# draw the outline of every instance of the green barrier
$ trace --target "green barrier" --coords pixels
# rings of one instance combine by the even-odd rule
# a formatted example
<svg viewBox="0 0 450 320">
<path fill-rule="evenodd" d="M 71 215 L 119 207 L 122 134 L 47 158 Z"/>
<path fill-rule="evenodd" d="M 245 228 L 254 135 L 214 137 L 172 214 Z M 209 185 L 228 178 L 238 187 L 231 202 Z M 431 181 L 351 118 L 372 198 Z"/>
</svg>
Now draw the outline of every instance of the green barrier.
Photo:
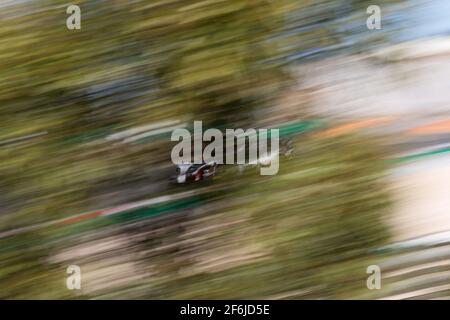
<svg viewBox="0 0 450 320">
<path fill-rule="evenodd" d="M 174 212 L 180 209 L 186 209 L 195 207 L 201 204 L 204 198 L 199 196 L 195 196 L 184 199 L 171 201 L 158 205 L 133 209 L 106 216 L 100 216 L 86 220 L 73 223 L 59 228 L 54 235 L 57 236 L 67 236 L 68 233 L 78 233 L 100 228 L 106 227 L 111 225 L 124 223 L 133 221 L 157 216 L 163 214 Z"/>
<path fill-rule="evenodd" d="M 326 123 L 322 120 L 314 119 L 310 119 L 308 120 L 304 120 L 299 122 L 291 123 L 284 125 L 279 126 L 281 127 L 272 127 L 272 129 L 279 129 L 279 135 L 280 137 L 284 136 L 312 131 L 319 128 L 323 127 Z M 154 141 L 161 139 L 170 139 L 171 133 L 169 132 L 165 132 L 148 137 L 142 138 L 138 143 L 143 143 L 147 142 Z M 187 131 L 193 132 L 194 130 L 192 126 L 186 127 Z M 270 130 L 268 130 L 268 135 L 270 138 Z M 219 128 L 218 129 L 224 130 L 227 128 Z M 260 131 L 257 131 L 258 136 Z"/>
<path fill-rule="evenodd" d="M 111 216 L 111 220 L 115 223 L 120 223 L 152 217 L 160 215 L 166 213 L 176 211 L 180 209 L 192 208 L 202 203 L 203 197 L 195 196 L 188 198 L 166 203 L 161 205 L 149 207 L 145 207 L 126 212 L 116 214 Z"/>
<path fill-rule="evenodd" d="M 429 151 L 417 153 L 405 156 L 387 160 L 388 162 L 395 163 L 400 163 L 402 162 L 414 160 L 429 156 L 441 154 L 445 153 L 450 152 L 450 147 L 446 147 L 442 148 Z"/>
</svg>

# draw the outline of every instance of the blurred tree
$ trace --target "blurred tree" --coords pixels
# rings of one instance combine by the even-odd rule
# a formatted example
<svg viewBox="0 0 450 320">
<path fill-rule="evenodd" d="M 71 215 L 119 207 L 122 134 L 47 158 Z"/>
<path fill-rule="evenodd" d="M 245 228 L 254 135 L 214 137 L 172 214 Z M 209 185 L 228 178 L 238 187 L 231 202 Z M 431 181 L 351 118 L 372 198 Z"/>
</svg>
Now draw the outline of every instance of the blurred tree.
<svg viewBox="0 0 450 320">
<path fill-rule="evenodd" d="M 137 181 L 149 181 L 148 168 L 164 162 L 170 155 L 170 141 L 153 141 L 143 145 L 124 144 L 104 140 L 106 134 L 151 123 L 176 119 L 182 121 L 204 120 L 208 126 L 244 127 L 256 120 L 255 111 L 273 105 L 290 83 L 288 63 L 292 54 L 339 41 L 333 30 L 323 27 L 304 31 L 303 27 L 338 18 L 336 9 L 344 5 L 352 12 L 355 1 L 259 0 L 206 0 L 110 1 L 86 0 L 78 1 L 82 16 L 81 30 L 68 30 L 65 23 L 67 2 L 59 0 L 21 2 L 1 9 L 0 42 L 0 108 L 3 122 L 0 126 L 0 140 L 46 131 L 46 135 L 19 143 L 0 147 L 0 227 L 4 230 L 42 222 L 99 207 L 95 195 L 121 191 L 119 201 L 125 201 L 137 196 L 122 189 Z M 301 175 L 281 175 L 267 185 L 278 187 L 269 192 L 264 190 L 261 204 L 254 204 L 255 219 L 278 220 L 278 214 L 293 214 L 292 219 L 297 218 L 297 212 L 319 205 L 304 215 L 318 222 L 304 227 L 308 243 L 318 243 L 317 252 L 330 260 L 328 244 L 333 243 L 342 251 L 354 252 L 378 239 L 378 223 L 374 223 L 374 230 L 361 230 L 357 219 L 377 221 L 380 211 L 375 210 L 378 192 L 363 175 L 378 171 L 377 162 L 361 161 L 360 185 L 349 179 L 354 173 L 349 171 L 355 160 L 334 164 L 322 158 L 337 156 L 317 142 L 321 155 L 313 147 L 311 152 L 320 158 L 317 171 L 324 170 L 327 174 L 312 177 L 304 202 L 292 204 L 282 196 L 297 183 L 304 183 Z M 38 235 L 17 239 L 22 255 L 4 259 L 0 273 L 0 287 L 9 288 L 2 297 L 22 297 L 23 292 L 17 292 L 8 278 L 14 273 L 20 274 L 30 262 L 40 275 L 57 271 L 48 267 L 46 258 L 58 245 Z M 304 272 L 304 268 L 290 263 L 305 256 L 304 264 L 319 265 L 311 250 L 289 258 L 288 248 L 282 242 L 283 237 L 297 241 L 294 229 L 273 230 L 274 248 L 279 270 L 293 270 L 286 277 Z M 362 206 L 360 217 L 354 212 L 355 222 L 342 213 L 353 206 Z M 294 173 L 311 164 L 307 159 L 292 164 Z M 265 198 L 277 202 L 283 198 L 283 207 L 272 208 Z M 27 283 L 30 296 L 36 296 L 40 288 Z M 39 246 L 40 254 L 25 249 L 29 243 Z M 349 154 L 349 145 L 339 146 L 337 153 Z M 350 236 L 338 234 L 342 227 L 354 230 Z M 23 282 L 31 281 L 36 275 L 25 273 Z M 241 180 L 242 186 L 253 183 L 250 177 Z M 108 204 L 118 200 L 116 196 L 109 196 Z M 321 239 L 323 233 L 339 236 Z M 233 196 L 224 191 L 223 198 Z M 329 182 L 322 186 L 322 178 Z M 366 196 L 371 201 L 363 204 Z"/>
<path fill-rule="evenodd" d="M 370 250 L 386 244 L 390 236 L 386 223 L 390 207 L 390 197 L 384 181 L 385 165 L 381 159 L 382 149 L 375 147 L 379 142 L 363 136 L 343 136 L 331 139 L 303 139 L 296 141 L 296 153 L 289 158 L 282 157 L 278 176 L 261 178 L 250 171 L 241 176 L 235 192 L 217 199 L 204 221 L 192 221 L 215 232 L 197 236 L 199 240 L 190 242 L 190 252 L 194 247 L 198 258 L 190 261 L 190 268 L 185 265 L 168 280 L 162 282 L 160 291 L 145 293 L 152 298 L 199 299 L 249 299 L 272 298 L 346 299 L 371 296 L 366 287 L 366 268 L 373 263 L 380 263 L 380 257 L 371 256 Z M 181 252 L 177 260 L 186 262 Z M 227 221 L 240 221 L 234 225 Z M 235 172 L 229 172 L 232 180 Z M 208 270 L 208 258 L 212 266 Z M 214 209 L 226 206 L 220 211 Z"/>
</svg>

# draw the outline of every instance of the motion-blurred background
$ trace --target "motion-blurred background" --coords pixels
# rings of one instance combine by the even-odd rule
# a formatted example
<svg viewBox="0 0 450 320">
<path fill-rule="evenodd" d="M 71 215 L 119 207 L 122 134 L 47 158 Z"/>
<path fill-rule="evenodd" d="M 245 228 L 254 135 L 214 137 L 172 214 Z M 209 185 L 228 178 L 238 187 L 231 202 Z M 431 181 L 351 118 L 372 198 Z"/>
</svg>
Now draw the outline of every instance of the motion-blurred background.
<svg viewBox="0 0 450 320">
<path fill-rule="evenodd" d="M 446 0 L 404 0 L 380 1 L 356 0 L 158 0 L 110 1 L 2 0 L 0 8 L 0 299 L 429 299 L 450 297 L 450 38 L 450 3 Z M 194 120 L 202 120 L 208 128 L 280 128 L 281 138 L 293 151 L 280 157 L 280 172 L 274 176 L 261 176 L 257 170 L 222 166 L 213 179 L 184 185 L 171 184 L 175 169 L 170 159 L 170 133 L 176 128 L 190 128 Z M 81 7 L 81 30 L 66 29 L 66 8 L 73 3 Z M 368 5 L 381 7 L 381 30 L 369 30 L 366 25 Z M 67 290 L 68 265 L 81 267 L 81 290 Z M 381 289 L 369 290 L 366 285 L 369 265 L 381 267 Z"/>
</svg>

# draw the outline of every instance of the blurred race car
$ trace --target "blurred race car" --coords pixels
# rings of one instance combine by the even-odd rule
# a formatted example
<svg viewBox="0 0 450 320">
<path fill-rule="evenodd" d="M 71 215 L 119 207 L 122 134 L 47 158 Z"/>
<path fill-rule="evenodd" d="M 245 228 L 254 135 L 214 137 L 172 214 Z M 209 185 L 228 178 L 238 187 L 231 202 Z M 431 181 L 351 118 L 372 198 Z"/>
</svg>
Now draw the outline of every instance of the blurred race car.
<svg viewBox="0 0 450 320">
<path fill-rule="evenodd" d="M 177 172 L 176 183 L 181 184 L 190 182 L 194 182 L 206 179 L 211 177 L 215 175 L 217 170 L 217 162 L 204 162 L 200 164 L 188 163 L 184 163 L 177 166 Z"/>
</svg>

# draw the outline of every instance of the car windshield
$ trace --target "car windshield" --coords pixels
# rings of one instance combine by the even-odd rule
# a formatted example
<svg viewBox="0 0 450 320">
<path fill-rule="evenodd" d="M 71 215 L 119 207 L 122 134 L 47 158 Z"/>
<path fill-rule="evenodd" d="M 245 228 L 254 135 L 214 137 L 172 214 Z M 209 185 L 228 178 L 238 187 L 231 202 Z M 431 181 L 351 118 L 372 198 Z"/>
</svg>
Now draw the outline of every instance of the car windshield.
<svg viewBox="0 0 450 320">
<path fill-rule="evenodd" d="M 191 173 L 195 171 L 199 168 L 205 164 L 194 164 L 186 171 L 189 173 Z"/>
</svg>

